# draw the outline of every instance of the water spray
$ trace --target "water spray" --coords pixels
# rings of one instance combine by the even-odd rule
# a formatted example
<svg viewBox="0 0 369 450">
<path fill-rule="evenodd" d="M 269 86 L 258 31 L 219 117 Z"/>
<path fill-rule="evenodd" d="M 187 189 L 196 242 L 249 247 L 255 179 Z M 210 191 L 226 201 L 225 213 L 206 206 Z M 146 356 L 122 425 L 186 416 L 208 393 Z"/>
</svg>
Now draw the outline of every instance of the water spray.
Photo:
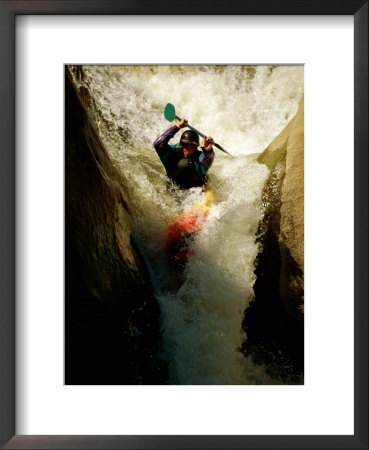
<svg viewBox="0 0 369 450">
<path fill-rule="evenodd" d="M 164 116 L 167 120 L 171 122 L 175 119 L 176 119 L 181 122 L 181 118 L 176 115 L 175 112 L 175 107 L 170 103 L 168 103 L 165 108 L 164 111 Z M 233 158 L 233 156 L 226 150 L 221 146 L 213 141 L 214 140 L 209 140 L 210 143 Z M 190 125 L 190 124 L 186 123 L 186 127 L 190 128 L 191 130 L 203 138 L 205 137 L 205 135 Z"/>
</svg>

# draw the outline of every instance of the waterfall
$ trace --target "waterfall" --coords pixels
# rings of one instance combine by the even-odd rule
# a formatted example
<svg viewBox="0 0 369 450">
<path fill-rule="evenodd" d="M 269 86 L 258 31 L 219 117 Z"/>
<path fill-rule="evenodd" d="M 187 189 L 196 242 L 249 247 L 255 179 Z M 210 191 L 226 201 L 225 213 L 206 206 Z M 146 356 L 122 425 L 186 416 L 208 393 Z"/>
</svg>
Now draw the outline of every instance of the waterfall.
<svg viewBox="0 0 369 450">
<path fill-rule="evenodd" d="M 242 355 L 240 348 L 247 337 L 241 328 L 245 310 L 253 299 L 255 260 L 261 245 L 256 241 L 259 223 L 264 214 L 261 193 L 269 172 L 266 166 L 256 162 L 257 157 L 286 125 L 296 112 L 303 92 L 303 66 L 82 66 L 83 76 L 80 69 L 72 68 L 75 85 L 88 89 L 90 95 L 88 109 L 113 163 L 120 173 L 134 220 L 135 238 L 149 270 L 154 293 L 159 302 L 162 316 L 162 346 L 161 357 L 169 364 L 171 384 L 274 384 L 263 368 Z M 196 205 L 205 194 L 198 188 L 173 193 L 167 187 L 165 171 L 152 145 L 155 138 L 172 125 L 163 118 L 163 109 L 168 102 L 175 105 L 176 113 L 227 149 L 235 158 L 216 150 L 215 161 L 208 174 L 216 196 L 216 203 L 211 207 L 205 227 L 190 243 L 192 254 L 182 273 L 176 272 L 171 265 L 165 247 L 168 225 L 171 220 Z M 178 142 L 181 132 L 172 140 Z"/>
</svg>

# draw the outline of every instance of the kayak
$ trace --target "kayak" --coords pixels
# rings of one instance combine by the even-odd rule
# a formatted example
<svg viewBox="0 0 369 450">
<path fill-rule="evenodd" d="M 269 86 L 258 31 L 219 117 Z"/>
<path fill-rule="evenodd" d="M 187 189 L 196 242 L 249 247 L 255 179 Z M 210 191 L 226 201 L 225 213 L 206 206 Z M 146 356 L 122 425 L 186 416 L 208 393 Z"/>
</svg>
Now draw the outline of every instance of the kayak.
<svg viewBox="0 0 369 450">
<path fill-rule="evenodd" d="M 190 210 L 173 220 L 168 227 L 167 238 L 167 250 L 174 264 L 178 268 L 182 268 L 187 263 L 190 256 L 194 254 L 194 251 L 189 248 L 189 246 L 195 235 L 203 229 L 207 221 L 211 206 L 215 203 L 216 199 L 215 193 L 209 182 L 206 187 L 205 196 L 202 201 Z"/>
</svg>

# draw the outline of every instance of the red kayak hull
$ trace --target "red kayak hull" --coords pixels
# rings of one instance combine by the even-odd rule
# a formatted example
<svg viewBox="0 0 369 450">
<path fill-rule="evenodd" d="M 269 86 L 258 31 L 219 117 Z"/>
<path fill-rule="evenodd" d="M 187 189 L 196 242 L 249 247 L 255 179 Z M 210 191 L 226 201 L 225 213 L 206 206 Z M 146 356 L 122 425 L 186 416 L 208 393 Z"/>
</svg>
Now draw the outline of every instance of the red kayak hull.
<svg viewBox="0 0 369 450">
<path fill-rule="evenodd" d="M 194 252 L 188 248 L 190 241 L 194 236 L 197 233 L 203 229 L 205 225 L 208 216 L 207 212 L 200 210 L 192 210 L 180 216 L 168 227 L 167 242 L 167 250 L 175 263 L 182 265 L 186 264 L 189 258 Z"/>
</svg>

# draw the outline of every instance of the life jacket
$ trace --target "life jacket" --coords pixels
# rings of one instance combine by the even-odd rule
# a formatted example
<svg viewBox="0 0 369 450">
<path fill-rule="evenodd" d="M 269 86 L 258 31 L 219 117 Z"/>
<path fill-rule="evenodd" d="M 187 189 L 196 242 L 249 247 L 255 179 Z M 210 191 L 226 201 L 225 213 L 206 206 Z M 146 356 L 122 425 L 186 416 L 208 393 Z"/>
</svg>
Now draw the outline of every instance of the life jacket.
<svg viewBox="0 0 369 450">
<path fill-rule="evenodd" d="M 199 187 L 204 186 L 207 181 L 207 175 L 199 173 L 198 163 L 201 153 L 198 149 L 188 158 L 184 158 L 182 147 L 177 145 L 172 151 L 169 159 L 166 165 L 167 176 L 177 185 L 182 189 L 188 189 L 192 187 Z"/>
</svg>

